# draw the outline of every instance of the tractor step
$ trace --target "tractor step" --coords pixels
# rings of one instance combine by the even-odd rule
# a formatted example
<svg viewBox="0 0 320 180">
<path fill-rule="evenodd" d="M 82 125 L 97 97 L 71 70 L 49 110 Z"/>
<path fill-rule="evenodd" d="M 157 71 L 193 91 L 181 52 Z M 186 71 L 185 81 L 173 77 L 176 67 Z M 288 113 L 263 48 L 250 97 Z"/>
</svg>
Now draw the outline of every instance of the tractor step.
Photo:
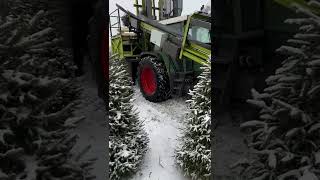
<svg viewBox="0 0 320 180">
<path fill-rule="evenodd" d="M 177 72 L 173 74 L 172 75 L 173 79 L 171 83 L 172 91 L 172 95 L 176 97 L 180 97 L 187 93 L 187 87 L 188 89 L 192 81 L 192 76 L 194 72 L 192 71 L 188 71 L 190 72 Z"/>
</svg>

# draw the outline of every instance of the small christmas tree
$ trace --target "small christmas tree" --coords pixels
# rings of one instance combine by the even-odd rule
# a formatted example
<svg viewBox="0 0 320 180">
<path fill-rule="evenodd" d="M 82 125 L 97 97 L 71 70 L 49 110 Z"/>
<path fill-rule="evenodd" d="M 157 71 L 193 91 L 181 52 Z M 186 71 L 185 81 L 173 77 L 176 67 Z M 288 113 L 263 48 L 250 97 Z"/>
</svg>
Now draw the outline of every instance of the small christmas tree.
<svg viewBox="0 0 320 180">
<path fill-rule="evenodd" d="M 90 173 L 90 167 L 94 160 L 82 160 L 82 157 L 89 148 L 85 148 L 80 154 L 75 154 L 71 152 L 78 136 L 69 132 L 84 117 L 73 117 L 72 113 L 78 103 L 77 100 L 80 92 L 78 87 L 71 80 L 73 70 L 71 60 L 67 50 L 58 45 L 59 40 L 53 28 L 50 27 L 46 12 L 34 6 L 28 6 L 28 12 L 22 11 L 16 14 L 14 10 L 17 6 L 16 1 L 10 1 L 12 6 L 9 14 L 0 20 L 0 125 L 0 179 L 21 179 L 36 180 L 59 179 L 84 179 L 89 180 L 94 178 Z M 30 11 L 36 12 L 33 15 Z"/>
<path fill-rule="evenodd" d="M 236 164 L 241 165 L 242 169 L 241 173 L 248 179 L 255 179 L 259 180 L 270 179 L 275 179 L 284 180 L 288 179 L 297 180 L 315 180 L 320 178 L 319 168 L 320 162 L 320 119 L 319 115 L 320 101 L 320 51 L 319 47 L 320 43 L 320 16 L 313 13 L 307 7 L 292 3 L 293 7 L 296 8 L 297 12 L 302 13 L 305 17 L 297 19 L 289 19 L 285 22 L 292 24 L 292 23 L 300 25 L 299 31 L 293 38 L 288 40 L 288 45 L 280 47 L 277 51 L 288 57 L 282 62 L 282 66 L 275 71 L 275 74 L 267 78 L 266 82 L 268 86 L 262 94 L 252 89 L 253 98 L 247 101 L 261 110 L 258 120 L 249 121 L 242 124 L 241 127 L 251 130 L 248 140 L 248 145 L 253 151 L 256 158 L 249 160 L 242 160 Z M 319 1 L 310 1 L 309 6 L 320 10 Z"/>
<path fill-rule="evenodd" d="M 182 147 L 176 150 L 176 156 L 177 164 L 184 170 L 186 174 L 192 177 L 192 179 L 209 179 L 211 172 L 211 143 L 210 139 L 211 131 L 211 64 L 209 61 L 209 64 L 203 67 L 203 71 L 199 77 L 199 82 L 195 85 L 194 89 L 190 91 L 191 99 L 187 101 L 190 111 L 187 116 L 186 129 L 184 130 L 184 134 L 182 138 Z"/>
<path fill-rule="evenodd" d="M 109 177 L 114 180 L 119 179 L 136 171 L 140 163 L 147 148 L 148 138 L 142 124 L 139 120 L 137 114 L 133 109 L 132 101 L 133 95 L 133 91 L 129 75 L 124 64 L 118 59 L 111 59 L 109 64 L 110 68 L 109 71 L 109 123 L 110 127 L 109 146 L 109 154 L 110 160 L 109 164 L 110 168 Z"/>
</svg>

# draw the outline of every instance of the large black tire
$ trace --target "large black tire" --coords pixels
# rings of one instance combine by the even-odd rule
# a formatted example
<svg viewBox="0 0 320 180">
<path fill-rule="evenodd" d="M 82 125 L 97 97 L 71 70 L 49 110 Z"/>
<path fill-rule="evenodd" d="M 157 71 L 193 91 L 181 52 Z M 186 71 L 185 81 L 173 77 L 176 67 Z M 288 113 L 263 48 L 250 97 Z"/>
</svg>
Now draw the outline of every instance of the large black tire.
<svg viewBox="0 0 320 180">
<path fill-rule="evenodd" d="M 146 100 L 153 102 L 159 102 L 164 101 L 170 98 L 171 95 L 170 88 L 169 78 L 164 63 L 158 60 L 157 58 L 148 56 L 143 58 L 142 58 L 139 64 L 138 69 L 138 76 L 137 76 L 140 89 L 140 90 Z M 143 70 L 145 69 L 148 68 L 152 69 L 153 73 L 154 73 L 155 89 L 151 94 L 145 91 L 143 79 Z"/>
</svg>

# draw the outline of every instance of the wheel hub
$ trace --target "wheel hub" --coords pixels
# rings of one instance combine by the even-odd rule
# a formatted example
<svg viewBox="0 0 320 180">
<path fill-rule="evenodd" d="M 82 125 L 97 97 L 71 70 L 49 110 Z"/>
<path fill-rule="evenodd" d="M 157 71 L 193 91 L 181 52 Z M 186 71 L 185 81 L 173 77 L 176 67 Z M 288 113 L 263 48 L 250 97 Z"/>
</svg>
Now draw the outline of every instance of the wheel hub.
<svg viewBox="0 0 320 180">
<path fill-rule="evenodd" d="M 140 77 L 141 81 L 141 86 L 144 92 L 148 95 L 152 95 L 156 90 L 156 83 L 155 74 L 152 68 L 148 66 L 144 66 L 146 67 L 143 67 Z"/>
</svg>

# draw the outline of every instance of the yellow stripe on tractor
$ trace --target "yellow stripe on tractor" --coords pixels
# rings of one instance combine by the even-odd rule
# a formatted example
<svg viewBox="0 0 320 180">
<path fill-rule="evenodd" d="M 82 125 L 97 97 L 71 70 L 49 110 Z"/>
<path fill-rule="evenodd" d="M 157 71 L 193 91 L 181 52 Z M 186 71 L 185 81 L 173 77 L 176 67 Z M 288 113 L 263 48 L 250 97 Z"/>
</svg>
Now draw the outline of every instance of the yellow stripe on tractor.
<svg viewBox="0 0 320 180">
<path fill-rule="evenodd" d="M 122 38 L 120 34 L 118 35 L 117 35 L 113 37 L 112 38 L 111 42 L 112 50 L 112 54 L 118 54 L 120 59 L 124 58 L 123 46 L 122 42 Z"/>
</svg>

